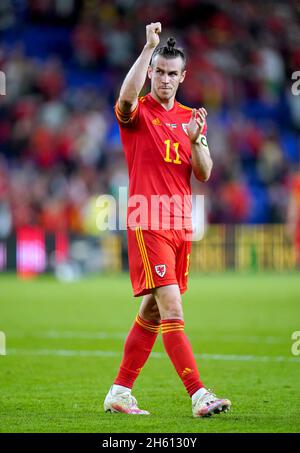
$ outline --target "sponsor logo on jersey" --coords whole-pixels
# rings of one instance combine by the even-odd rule
[[[155,270],[158,276],[163,278],[166,273],[166,265],[164,264],[160,264],[162,265],[157,265],[155,266]]]
[[[175,128],[177,128],[177,124],[165,123],[166,125],[167,126],[174,129]]]

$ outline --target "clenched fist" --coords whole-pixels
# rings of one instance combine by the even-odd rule
[[[155,48],[159,43],[160,42],[159,35],[161,32],[162,27],[160,22],[155,22],[157,23],[152,23],[146,26],[146,35],[147,41],[146,46],[150,48]]]

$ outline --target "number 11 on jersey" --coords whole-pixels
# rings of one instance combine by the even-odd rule
[[[178,152],[179,147],[179,143],[177,142],[173,143],[173,145],[176,155],[176,157],[173,161],[170,157],[171,145],[171,140],[168,139],[163,142],[166,144],[166,154],[164,160],[169,163],[180,164],[182,163],[180,159],[179,150]]]

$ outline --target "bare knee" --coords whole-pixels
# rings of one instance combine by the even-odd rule
[[[159,323],[161,322],[160,314],[155,297],[151,294],[144,296],[140,307],[139,313],[143,320]]]
[[[183,319],[183,313],[181,297],[178,285],[169,285],[154,289],[154,295],[160,314],[161,319]]]

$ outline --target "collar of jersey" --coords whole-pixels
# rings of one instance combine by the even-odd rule
[[[157,101],[152,97],[151,93],[149,93],[147,97],[148,97],[149,102],[155,107],[159,109],[165,113],[170,113],[175,111],[177,107],[177,103],[176,99],[174,99],[174,103],[173,107],[169,110],[167,110]]]

